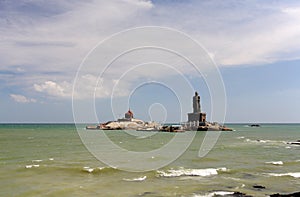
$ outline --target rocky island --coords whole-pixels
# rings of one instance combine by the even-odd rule
[[[96,126],[86,126],[86,129],[114,130],[127,130],[150,131],[173,132],[196,131],[209,131],[207,130],[216,131],[231,131],[233,130],[223,125],[221,125],[216,122],[211,123],[206,120],[206,112],[201,112],[200,97],[196,91],[195,94],[192,99],[193,99],[193,112],[188,114],[188,121],[174,125],[165,124],[167,125],[162,125],[153,121],[149,122],[146,122],[142,120],[134,118],[133,112],[129,109],[125,114],[124,118],[119,119],[115,121],[109,121],[105,123],[102,123]]]

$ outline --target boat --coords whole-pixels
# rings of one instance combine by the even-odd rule
[[[260,127],[260,125],[258,124],[251,124],[247,126],[254,127]]]
[[[88,130],[96,130],[100,129],[100,127],[98,124],[97,126],[91,125],[87,125],[86,128]]]

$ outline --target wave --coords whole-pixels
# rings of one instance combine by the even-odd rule
[[[175,170],[176,169],[172,169],[165,171],[159,171],[158,169],[157,173],[159,177],[172,177],[189,176],[201,176],[203,177],[208,176],[217,175],[219,171],[227,171],[227,169],[223,167],[224,168],[216,168],[198,169],[186,169],[182,168]]]
[[[99,173],[99,172],[103,173],[115,171],[117,170],[116,168],[108,167],[97,167],[93,168],[88,166],[86,166],[82,168],[81,171],[91,173]]]
[[[119,171],[118,169],[111,167],[96,167],[82,166],[74,166],[73,163],[55,163],[51,164],[51,165],[47,163],[45,164],[41,161],[32,160],[32,163],[28,164],[27,164],[23,167],[26,169],[40,168],[49,172],[52,171],[60,171],[68,173],[68,172],[77,173],[83,173],[81,172],[88,173],[109,173],[107,174],[112,173]]]
[[[281,161],[271,161],[269,162],[264,162],[267,164],[279,165],[283,165],[283,162]]]
[[[258,144],[262,144],[275,145],[286,145],[287,143],[286,141],[282,141],[278,140],[279,141],[275,140],[265,140],[257,139],[255,140],[249,139],[248,138],[243,141],[245,142]]]
[[[33,163],[31,164],[25,165],[26,170],[27,169],[32,168],[36,168],[40,167],[40,165],[35,163],[39,163],[43,161],[44,160],[38,159],[30,161]]]
[[[222,196],[226,196],[230,195],[230,196],[234,194],[234,192],[228,191],[213,191],[215,192],[208,193],[204,195],[196,194],[193,195],[193,197],[207,197]]]
[[[36,160],[32,160],[32,162],[42,162],[43,160],[38,159]]]
[[[37,168],[41,166],[37,164],[36,164],[32,165],[26,165],[25,168],[29,169],[30,168],[34,168],[32,167]]]
[[[146,180],[147,176],[143,176],[143,177],[134,178],[132,179],[128,179],[124,178],[123,180],[125,181],[134,182],[142,181]]]
[[[95,170],[95,168],[91,168],[87,166],[85,167],[83,167],[83,171],[85,171],[91,173]]]
[[[273,176],[279,177],[282,176],[290,176],[296,178],[300,178],[300,172],[293,172],[295,173],[290,172],[288,173],[268,173],[268,175]]]

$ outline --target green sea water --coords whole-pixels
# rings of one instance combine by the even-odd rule
[[[144,172],[129,172],[120,170],[107,166],[94,157],[83,145],[74,125],[54,124],[2,124],[0,128],[0,176],[1,180],[0,189],[0,196],[213,196],[213,192],[232,192],[237,191],[254,196],[266,196],[276,193],[292,193],[300,190],[300,146],[287,143],[300,140],[300,124],[264,124],[259,128],[249,127],[243,124],[227,125],[235,131],[222,132],[217,143],[209,153],[203,158],[198,158],[198,152],[206,132],[198,132],[189,148],[181,157],[161,169]],[[175,134],[169,133],[161,133],[150,137],[140,138],[130,136],[124,131],[111,131],[107,134],[112,141],[125,149],[137,151],[150,151],[166,144],[173,138]],[[253,185],[261,185],[266,189],[255,189]],[[78,127],[84,132],[84,124]]]

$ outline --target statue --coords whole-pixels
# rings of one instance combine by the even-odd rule
[[[195,96],[193,98],[193,113],[200,113],[201,112],[200,105],[200,95],[199,97],[198,92],[195,92]]]
[[[195,95],[193,97],[193,113],[188,113],[188,121],[191,125],[192,124],[194,123],[196,126],[197,127],[201,125],[201,126],[205,126],[206,124],[206,113],[203,113],[201,112],[200,97],[198,94],[198,92],[195,92]]]

